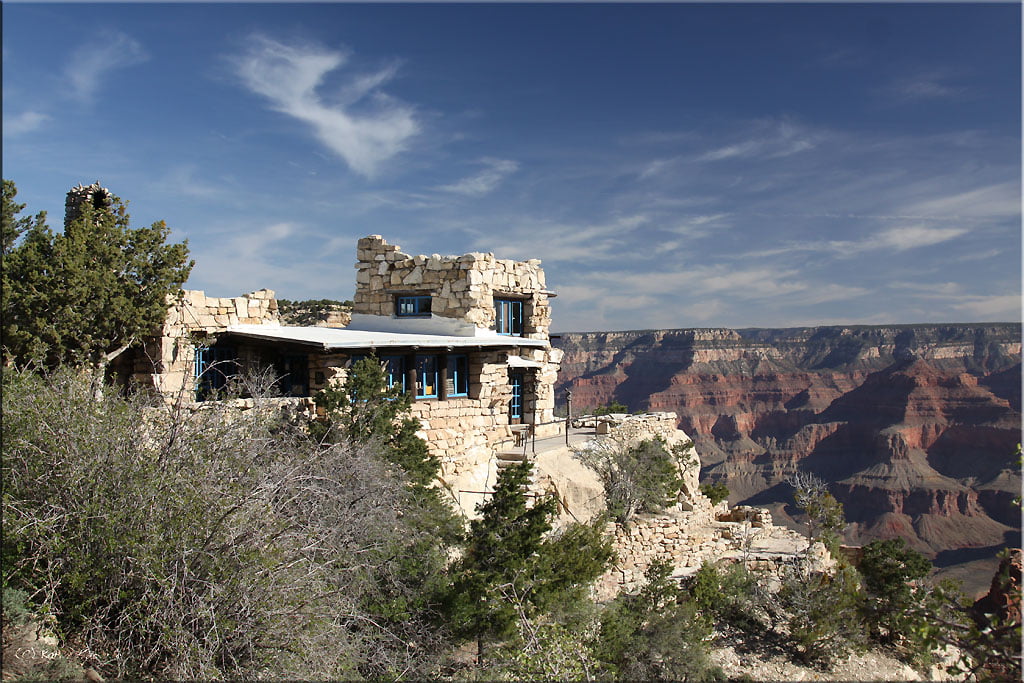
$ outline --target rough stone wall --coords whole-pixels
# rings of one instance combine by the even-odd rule
[[[777,576],[807,553],[808,545],[807,539],[795,531],[773,525],[769,510],[756,508],[737,508],[730,511],[724,502],[713,508],[705,498],[704,505],[697,505],[691,510],[672,509],[657,515],[645,515],[635,518],[628,524],[609,523],[606,532],[611,536],[619,560],[599,581],[596,589],[599,599],[609,599],[619,591],[633,592],[643,585],[645,572],[656,559],[672,563],[676,577],[693,574],[706,562],[744,562],[749,569],[772,573]],[[809,556],[813,566],[826,569],[832,562],[825,547],[818,543],[811,548]]]
[[[432,295],[432,315],[461,320],[484,329],[493,329],[495,324],[494,297],[507,296],[524,300],[524,337],[547,340],[550,323],[550,310],[543,272],[538,259],[523,262],[496,258],[492,253],[470,253],[459,256],[421,255],[413,256],[400,252],[398,245],[390,245],[378,234],[359,239],[357,250],[357,288],[354,298],[353,313],[391,317],[394,312],[394,297],[399,294]]]
[[[180,300],[171,301],[166,319],[159,334],[145,343],[141,353],[135,354],[131,380],[139,386],[151,386],[169,400],[174,400],[184,391],[189,392],[194,389],[193,371],[195,358],[195,345],[200,339],[212,340],[213,336],[235,324],[274,324],[278,323],[277,304],[273,290],[263,289],[241,296],[228,298],[207,296],[201,290],[185,290]]]
[[[430,453],[438,458],[442,465],[442,480],[452,482],[473,472],[486,465],[497,451],[512,447],[514,438],[509,419],[509,405],[512,395],[507,363],[508,351],[469,351],[469,396],[443,399],[420,399],[413,402],[411,414],[422,422],[419,434],[427,443]],[[538,422],[548,422],[547,429],[557,431],[560,425],[553,420],[554,399],[553,386],[559,352],[545,349],[522,350],[519,356],[545,364],[529,382],[524,410],[526,416],[535,415]],[[349,353],[310,355],[311,392],[315,392],[330,386],[344,383],[351,360]],[[542,436],[546,430],[538,429]]]

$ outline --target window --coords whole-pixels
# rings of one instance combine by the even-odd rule
[[[225,388],[229,380],[239,373],[235,349],[227,346],[195,346],[194,366],[195,388],[196,400],[201,401],[214,398],[217,393]]]
[[[382,365],[384,369],[386,385],[389,389],[397,384],[401,389],[402,392],[406,392],[405,358],[399,355],[393,355],[383,356],[378,359],[374,356],[359,355],[351,355],[350,368],[360,361],[367,358],[374,358]]]
[[[395,300],[395,314],[400,317],[430,316],[431,312],[431,296],[428,295],[424,296],[398,296]]]
[[[279,377],[278,386],[283,396],[309,396],[308,380],[309,376],[308,359],[307,354],[286,354],[281,357],[281,361],[278,370]]]
[[[447,361],[447,372],[448,376],[446,390],[446,395],[451,397],[468,396],[469,379],[468,364],[468,356],[464,355],[449,355]]]
[[[498,334],[517,336],[522,336],[523,332],[523,301],[512,299],[499,299],[495,299],[496,324],[495,328]]]
[[[438,395],[438,371],[437,356],[431,355],[417,355],[415,360],[416,364],[416,398],[436,398]]]
[[[447,364],[447,380],[444,397],[468,396],[469,382],[469,372],[468,355],[451,355],[447,356],[434,354],[418,354],[414,356],[396,355],[383,356],[379,359],[384,368],[388,388],[399,386],[403,393],[410,390],[407,384],[407,373],[411,362],[416,371],[415,388],[415,398],[420,399],[440,398],[441,368],[441,361],[445,360]],[[367,356],[354,354],[351,359],[352,364]]]
[[[402,392],[406,392],[406,378],[404,357],[400,356],[383,356],[380,361],[383,363],[387,379],[387,387],[391,388],[397,385],[401,388]]]
[[[512,392],[509,411],[510,423],[515,424],[522,424],[523,413],[524,373],[520,370],[510,371],[509,379]]]

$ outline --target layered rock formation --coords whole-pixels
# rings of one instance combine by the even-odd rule
[[[991,555],[1006,544],[1019,545],[1020,509],[1013,503],[1022,483],[1014,450],[1021,437],[1021,327],[1015,324],[868,326],[783,329],[697,329],[563,334],[552,343],[565,351],[556,391],[561,402],[566,389],[573,389],[573,413],[617,400],[634,410],[673,411],[679,415],[679,427],[692,436],[703,461],[705,479],[724,481],[731,491],[730,502],[771,507],[778,520],[785,520],[791,493],[785,479],[799,468],[824,478],[845,507],[848,520],[847,541],[860,544],[881,537],[903,536],[916,548],[946,564]]]

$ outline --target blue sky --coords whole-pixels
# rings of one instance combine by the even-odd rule
[[[187,286],[225,297],[267,286],[286,299],[352,297],[356,240],[377,233],[411,253],[489,251],[506,258],[542,258],[555,299],[553,330],[565,331],[690,327],[777,327],[820,324],[1017,321],[1021,318],[1021,6],[1017,4],[565,4],[169,4],[3,4],[3,176],[17,182],[20,200],[61,226],[64,193],[73,185],[98,180],[129,202],[136,225],[165,219],[177,240],[187,238],[197,265]]]

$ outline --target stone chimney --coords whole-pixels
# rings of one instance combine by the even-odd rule
[[[80,184],[70,190],[66,196],[64,225],[65,229],[77,221],[83,213],[83,206],[90,204],[96,209],[109,209],[112,204],[112,196],[109,190],[103,187],[97,181],[87,187]]]

